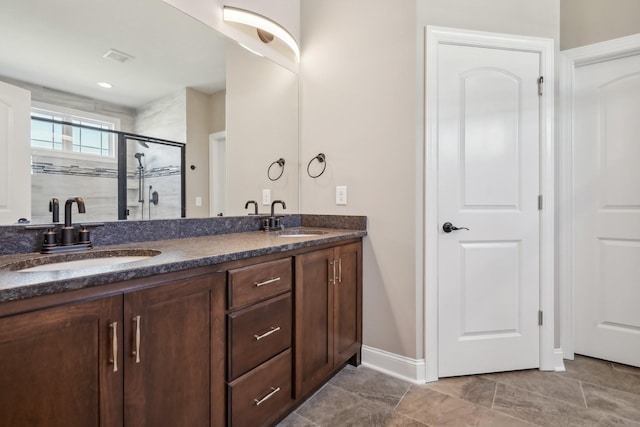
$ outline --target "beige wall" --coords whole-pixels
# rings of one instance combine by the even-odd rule
[[[210,111],[211,115],[210,120],[210,127],[209,132],[214,133],[226,130],[226,91],[221,91],[211,95],[210,100]]]
[[[392,0],[302,0],[301,19],[303,53],[301,63],[301,204],[302,213],[367,214],[369,235],[365,240],[364,259],[364,344],[400,355],[419,359],[424,356],[423,303],[423,170],[423,30],[426,25],[434,25],[559,39],[559,0],[543,0],[536,2],[525,0],[421,0],[400,2]],[[319,152],[325,152],[328,163],[327,172],[317,180],[306,176],[306,162]],[[349,206],[335,206],[335,185],[348,185]]]
[[[227,51],[227,64],[226,113],[227,215],[245,215],[249,212],[243,208],[247,200],[256,200],[260,205],[260,213],[269,213],[270,206],[262,206],[262,189],[271,189],[271,200],[284,200],[287,205],[287,213],[298,213],[298,76],[267,59],[259,57],[236,44],[229,44]],[[268,180],[267,171],[270,164],[280,158],[285,158],[285,168],[281,178],[273,182]],[[280,169],[276,164],[272,170],[274,178]]]
[[[561,0],[561,38],[560,49],[564,50],[617,38],[634,34],[640,33],[640,1],[636,0]]]
[[[209,136],[211,132],[212,104],[212,96],[187,87],[186,92],[186,165],[185,175],[186,179],[186,213],[188,217],[209,217]],[[196,197],[201,198],[201,205],[197,206],[195,202]],[[196,169],[191,169],[192,164]]]
[[[301,76],[301,203],[303,213],[368,215],[369,236],[365,239],[364,256],[364,344],[413,358],[420,351],[416,344],[416,325],[422,323],[422,314],[417,308],[416,252],[421,245],[416,211],[420,203],[416,184],[421,173],[418,168],[416,65],[416,1],[378,0],[303,0],[301,10],[302,45]],[[320,177],[312,180],[306,173],[307,162],[320,152],[326,153],[328,170]],[[335,206],[335,185],[346,185],[348,189],[348,206]]]

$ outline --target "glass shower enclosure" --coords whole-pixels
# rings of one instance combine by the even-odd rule
[[[32,198],[32,223],[51,223],[51,215],[48,211],[49,199],[58,198],[62,203],[69,197],[83,197],[87,212],[82,217],[83,222],[123,220],[167,219],[185,217],[185,145],[181,143],[96,127],[74,122],[64,122],[43,117],[32,116],[32,160],[31,164]]]

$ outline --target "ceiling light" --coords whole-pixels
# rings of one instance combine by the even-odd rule
[[[113,87],[110,83],[106,82],[98,82],[97,85],[103,88],[109,89]]]
[[[294,53],[298,62],[300,58],[300,50],[295,40],[291,34],[281,26],[275,22],[263,16],[247,10],[226,6],[224,6],[223,15],[224,21],[233,22],[250,26],[260,29],[272,34],[284,42]]]

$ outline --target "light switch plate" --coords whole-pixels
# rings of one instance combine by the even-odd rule
[[[263,189],[262,194],[262,204],[265,205],[270,205],[271,203],[271,196],[270,189]]]
[[[198,196],[196,197],[195,198],[195,206],[198,207],[202,206],[202,197]]]
[[[336,186],[336,205],[347,205],[347,186]]]

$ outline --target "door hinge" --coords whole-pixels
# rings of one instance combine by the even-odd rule
[[[543,324],[543,312],[544,311],[540,310],[538,312],[538,322],[539,326],[542,326]]]
[[[542,210],[543,208],[543,197],[542,195],[538,195],[538,210]]]
[[[541,76],[537,79],[538,91],[538,95],[541,96],[543,95],[543,86],[544,80],[543,76]]]

